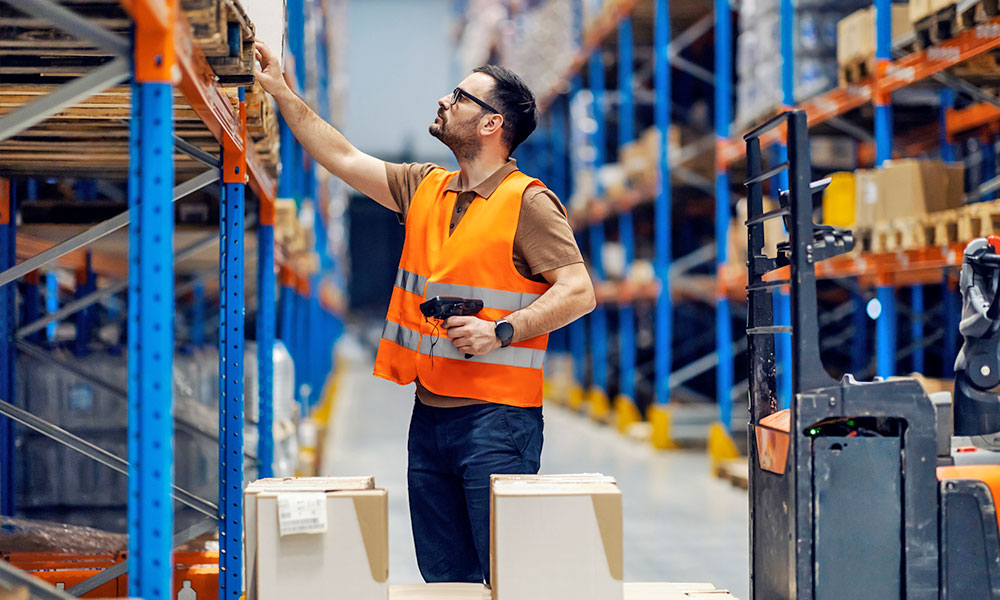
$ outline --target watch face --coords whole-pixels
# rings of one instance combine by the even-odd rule
[[[495,332],[496,336],[501,342],[505,346],[511,342],[513,335],[513,327],[509,322],[503,321],[497,324]]]

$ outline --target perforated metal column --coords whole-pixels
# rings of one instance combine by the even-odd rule
[[[220,298],[225,297],[224,304],[220,305],[220,475],[219,518],[220,554],[219,599],[239,599],[242,594],[242,515],[244,388],[244,278],[244,201],[245,185],[241,183],[226,183],[223,187],[221,218]]]
[[[172,383],[174,293],[173,276],[173,226],[172,189],[174,184],[173,139],[173,89],[169,83],[141,83],[133,85],[129,193],[130,207],[138,207],[130,224],[129,315],[129,502],[130,596],[153,600],[166,600],[171,597],[173,514],[171,491],[173,475],[173,438]]]

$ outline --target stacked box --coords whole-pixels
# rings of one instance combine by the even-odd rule
[[[621,600],[623,596],[622,514],[621,493],[612,478],[597,474],[582,475],[496,476],[491,477],[491,580],[493,600],[550,600],[554,599],[593,600]]]
[[[888,161],[880,169],[860,170],[855,173],[855,228],[868,229],[880,222],[888,222],[898,218],[920,216],[961,206],[964,202],[964,168],[962,164],[930,160],[903,159]]]
[[[247,599],[287,597],[341,597],[356,600],[385,600],[388,594],[388,511],[386,490],[374,489],[373,477],[354,478],[296,478],[263,480],[252,483],[244,493],[245,553],[247,580]]]

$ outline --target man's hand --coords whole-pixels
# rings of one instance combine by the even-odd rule
[[[255,64],[254,71],[256,79],[264,90],[273,96],[276,96],[289,89],[283,73],[279,58],[276,54],[261,41],[257,40],[255,43],[255,54],[256,60],[261,64],[259,69]]]
[[[466,354],[477,356],[485,355],[501,347],[501,343],[497,338],[495,332],[496,326],[494,322],[474,317],[465,317],[459,316],[449,318],[444,322],[443,326],[456,349]]]

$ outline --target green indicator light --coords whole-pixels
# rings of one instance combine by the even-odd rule
[[[817,428],[812,428],[809,430],[809,434],[813,436],[818,435],[819,431],[819,429]]]
[[[855,426],[855,421],[853,420],[848,420],[847,423],[847,425],[852,427]]]

